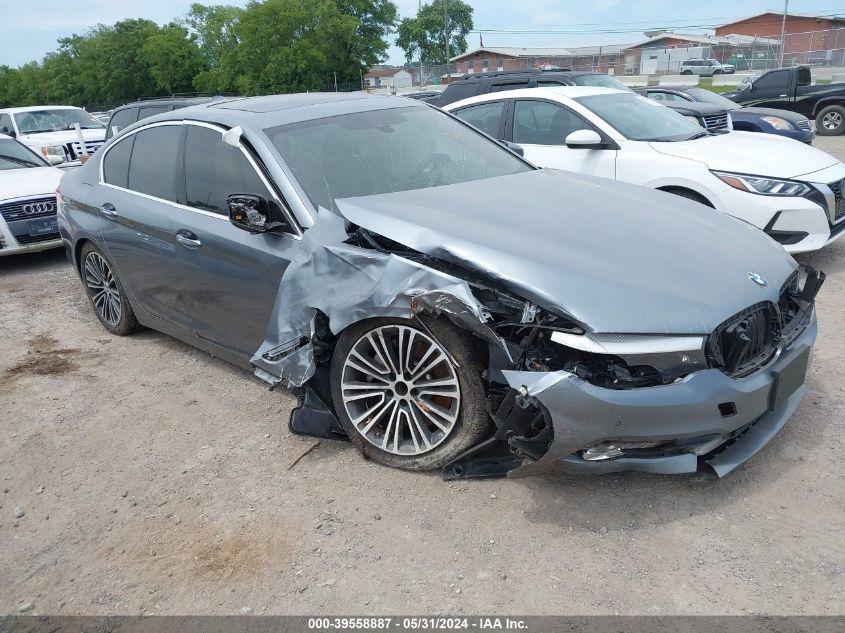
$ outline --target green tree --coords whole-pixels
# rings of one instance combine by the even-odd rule
[[[239,42],[236,32],[237,23],[243,13],[243,9],[234,6],[220,5],[209,6],[193,3],[184,22],[190,32],[196,36],[205,68],[198,72],[193,81],[195,88],[200,91],[211,92],[227,92],[235,90],[234,79],[226,71],[231,64],[231,58],[239,46]]]
[[[185,27],[172,22],[146,38],[141,49],[156,91],[165,93],[192,92],[194,78],[205,69],[203,58],[195,34],[189,34]]]
[[[467,48],[466,36],[473,27],[473,8],[461,0],[435,0],[423,6],[414,18],[405,18],[399,23],[396,45],[404,50],[407,62],[412,62],[415,58],[426,64],[446,64],[448,61],[446,53],[446,42],[448,36],[450,56],[454,56],[465,52]],[[448,20],[444,20],[444,8],[447,12]]]
[[[397,6],[391,0],[336,0],[332,5],[327,5],[328,13],[325,20],[325,28],[328,47],[327,58],[329,72],[337,72],[338,82],[357,82],[362,73],[385,58],[388,46],[387,38],[395,29],[398,16]]]

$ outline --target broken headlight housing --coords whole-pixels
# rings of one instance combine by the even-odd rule
[[[562,368],[593,384],[606,388],[621,389],[668,384],[692,372],[708,368],[707,360],[704,351],[705,338],[701,336],[621,334],[575,334],[567,332],[555,331],[548,338],[558,346],[558,356],[567,359]]]

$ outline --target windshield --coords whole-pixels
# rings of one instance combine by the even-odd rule
[[[0,139],[0,170],[6,170],[45,166],[48,164],[22,144],[10,139]]]
[[[690,121],[684,116],[657,102],[635,94],[622,94],[617,93],[580,97],[575,99],[609,124],[629,140],[646,141],[678,141],[689,140],[706,134],[698,124]]]
[[[342,115],[271,128],[265,131],[314,206],[336,210],[335,199],[427,188],[496,177],[532,170],[530,166],[497,143],[441,111],[427,106],[413,106]]]
[[[576,85],[612,88],[630,91],[630,88],[618,80],[611,76],[603,74],[589,74],[585,75],[577,75],[572,78]]]
[[[739,108],[740,106],[734,102],[712,91],[700,88],[688,88],[686,93],[698,101],[715,105],[727,110],[734,110]]]
[[[65,108],[63,109],[54,109],[36,110],[16,113],[14,116],[21,134],[27,134],[68,130],[74,129],[74,125],[78,123],[82,129],[104,129],[103,125],[92,116],[83,110],[75,108]]]

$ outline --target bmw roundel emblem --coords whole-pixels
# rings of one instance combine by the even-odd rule
[[[747,274],[748,279],[757,285],[761,287],[766,287],[768,284],[767,280],[760,274],[752,271],[749,271]]]

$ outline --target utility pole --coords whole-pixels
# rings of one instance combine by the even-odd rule
[[[447,79],[449,83],[451,81],[451,77],[449,71],[450,50],[449,37],[448,12],[448,0],[444,0],[444,36],[445,40],[446,62],[446,69]]]
[[[782,19],[781,38],[781,45],[779,65],[782,68],[784,64],[785,38],[785,30],[787,17],[788,7],[788,0],[785,0],[783,15]]]
[[[420,48],[419,55],[419,79],[418,81],[419,89],[422,90],[422,81],[423,69],[422,52]],[[418,10],[417,19],[421,11],[422,0],[418,0]]]
[[[337,92],[337,76],[335,71],[334,74],[334,91]]]

